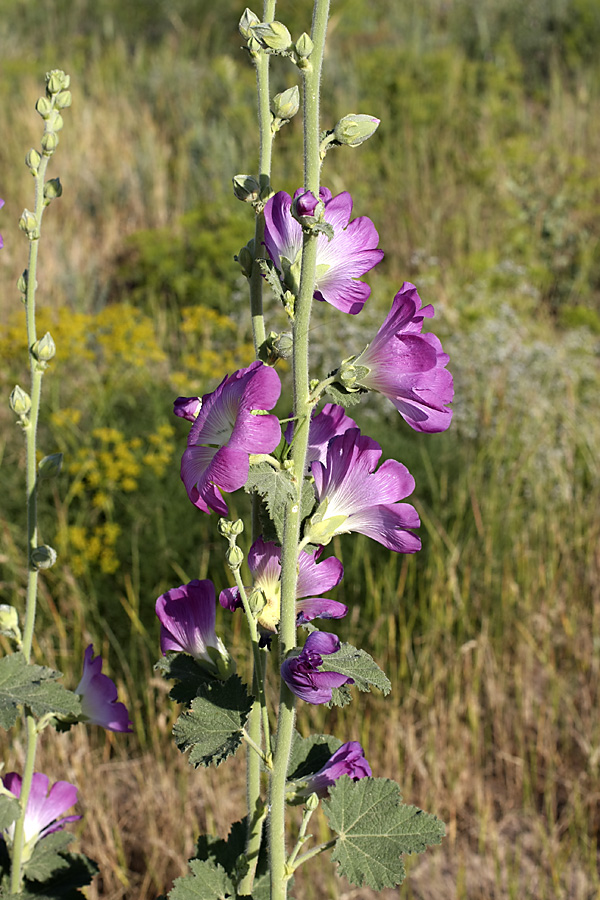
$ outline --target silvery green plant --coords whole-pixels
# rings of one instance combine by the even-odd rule
[[[35,188],[33,210],[24,209],[19,224],[29,243],[28,266],[17,281],[25,313],[30,375],[29,391],[16,384],[8,401],[24,434],[26,463],[26,548],[27,587],[24,611],[7,604],[0,606],[0,632],[9,639],[14,651],[0,658],[0,727],[6,730],[21,727],[25,735],[25,760],[22,774],[12,771],[3,776],[0,785],[0,896],[23,897],[42,896],[83,896],[79,889],[90,883],[98,868],[90,859],[67,849],[73,835],[63,830],[67,823],[79,819],[80,815],[64,815],[77,801],[78,788],[65,781],[50,782],[48,775],[34,771],[38,738],[50,725],[60,732],[84,721],[114,731],[130,731],[127,708],[117,701],[117,690],[111,679],[102,672],[102,658],[94,657],[92,644],[86,648],[81,681],[71,691],[58,682],[61,673],[32,661],[39,576],[58,561],[55,549],[41,539],[37,518],[37,500],[44,483],[59,476],[63,455],[52,452],[37,463],[37,432],[41,409],[42,381],[57,352],[50,332],[38,338],[36,324],[37,263],[45,209],[63,194],[60,178],[47,178],[47,168],[57,148],[63,125],[63,111],[71,106],[70,78],[58,69],[47,72],[45,94],[37,100],[36,109],[45,124],[39,149],[30,148],[25,161],[34,179]]]
[[[232,583],[219,591],[219,604],[229,610],[243,609],[253,653],[253,674],[245,682],[215,629],[216,588],[210,580],[196,580],[168,591],[157,599],[163,657],[157,667],[174,684],[170,697],[184,707],[174,726],[174,740],[193,766],[217,765],[247,744],[247,808],[245,817],[231,826],[228,840],[200,836],[189,874],[177,879],[169,895],[174,900],[253,897],[284,900],[298,868],[331,849],[339,873],[355,884],[381,890],[403,882],[403,856],[440,842],[445,830],[438,817],[402,803],[398,784],[373,774],[362,747],[352,736],[313,735],[303,739],[295,729],[297,703],[347,705],[356,690],[390,692],[390,679],[366,652],[313,625],[316,620],[343,618],[348,606],[322,596],[343,581],[343,566],[326,551],[335,535],[359,531],[396,553],[414,553],[420,549],[418,512],[406,500],[416,487],[407,467],[395,460],[380,461],[383,449],[346,413],[373,390],[389,399],[412,430],[428,433],[444,431],[450,424],[453,383],[439,339],[422,328],[435,311],[422,303],[415,285],[404,283],[394,297],[389,314],[367,346],[359,346],[330,373],[313,376],[309,364],[309,334],[313,304],[327,303],[341,315],[359,316],[371,290],[361,277],[383,259],[378,233],[367,215],[352,219],[353,200],[347,191],[334,196],[321,182],[321,167],[332,148],[358,148],[375,133],[380,120],[365,114],[348,114],[321,131],[318,100],[330,0],[315,0],[311,30],[296,37],[275,16],[275,0],[265,0],[262,18],[247,8],[238,25],[249,60],[256,70],[260,143],[258,173],[234,175],[233,194],[255,211],[255,233],[236,257],[248,282],[256,362],[223,377],[217,388],[201,397],[178,397],[173,412],[191,424],[181,463],[181,477],[189,498],[201,514],[217,513]],[[304,183],[293,196],[272,188],[272,149],[277,134],[300,108],[303,112]],[[301,83],[271,97],[268,70],[273,56],[282,57]],[[252,521],[230,520],[226,494],[242,489],[252,495]],[[320,804],[331,830],[331,839],[316,844],[308,833],[310,819]],[[288,322],[285,331],[267,329],[263,291],[270,288],[269,310],[282,306]],[[277,366],[283,358],[291,363],[292,390],[284,397]],[[267,672],[274,668],[280,687],[278,702],[269,696]],[[252,577],[248,585],[241,574],[244,559]]]

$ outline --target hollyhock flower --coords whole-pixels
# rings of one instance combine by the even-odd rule
[[[68,823],[81,819],[80,815],[62,816],[66,811],[77,802],[77,787],[65,781],[56,781],[48,793],[49,779],[44,773],[34,773],[28,798],[24,824],[25,860],[29,859],[35,843],[50,834],[61,829]],[[2,776],[3,787],[16,797],[21,798],[22,779],[19,774],[12,772]],[[14,838],[15,824],[14,821],[2,834],[11,843]]]
[[[215,624],[216,602],[214,584],[209,580],[194,580],[189,583],[168,591],[157,599],[155,607],[156,614],[161,624],[160,644],[163,655],[170,651],[185,652],[202,662],[204,666],[217,676],[227,678],[233,671],[233,662],[220,638],[216,637]]]
[[[306,462],[307,466],[316,461],[325,463],[328,443],[336,436],[340,435],[349,429],[357,427],[356,422],[346,414],[343,407],[330,403],[324,405],[323,409],[317,414],[313,414],[310,425]],[[293,438],[294,426],[290,421],[285,433],[286,440],[290,445]]]
[[[277,416],[254,414],[273,407],[280,396],[281,384],[276,371],[257,360],[247,368],[239,370],[224,379],[214,392],[203,396],[200,409],[190,431],[187,448],[182,455],[181,476],[191,501],[201,510],[208,513],[213,510],[224,516],[228,514],[228,508],[218,489],[230,492],[242,487],[248,479],[250,454],[271,453],[277,446],[282,436]]]
[[[343,775],[347,775],[355,781],[372,775],[372,771],[368,762],[365,758],[363,748],[359,742],[351,741],[343,744],[335,751],[328,761],[319,771],[309,778],[301,793],[307,796],[314,792],[320,797],[326,796],[330,787]]]
[[[348,607],[337,601],[311,596],[316,593],[326,592],[339,584],[343,576],[343,565],[333,556],[319,563],[317,554],[313,555],[302,551],[298,561],[299,569],[296,596],[296,622],[299,626],[317,618],[340,618],[346,615]],[[253,592],[260,592],[265,604],[258,617],[259,625],[271,632],[275,631],[280,619],[281,560],[281,549],[275,544],[259,538],[252,546],[248,555],[248,565],[253,576]],[[238,588],[234,587],[221,592],[219,599],[220,605],[232,611],[242,606]]]
[[[284,661],[281,667],[281,675],[292,692],[305,701],[314,704],[321,704],[329,702],[332,697],[332,690],[346,684],[353,684],[354,680],[338,672],[325,671],[319,672],[318,668],[323,662],[322,656],[337,652],[340,647],[339,639],[334,635],[326,632],[314,631],[308,637],[302,649],[299,654]]]
[[[321,188],[320,197],[324,204],[324,220],[333,227],[334,235],[330,241],[325,234],[318,235],[317,276],[314,299],[327,302],[341,311],[355,315],[359,313],[370,294],[370,287],[358,279],[382,260],[384,252],[377,248],[379,236],[371,220],[365,216],[350,220],[353,202],[348,191],[333,197],[328,188]],[[302,227],[291,215],[292,198],[282,191],[275,194],[265,205],[265,245],[272,260],[281,273],[285,285],[294,293],[298,294],[300,263],[303,238]],[[312,203],[300,189],[294,196],[303,198],[300,202],[302,209],[311,209]]]
[[[191,422],[195,421],[202,405],[201,399],[197,397],[179,397],[174,401],[174,405],[173,411],[176,416],[183,418]]]
[[[421,307],[421,300],[414,285],[405,282],[395,297],[390,312],[373,340],[358,357],[340,368],[340,380],[348,387],[356,385],[380,392],[389,398],[408,424],[417,431],[431,433],[444,431],[451,424],[452,412],[447,406],[453,399],[453,377],[445,368],[449,359],[436,335],[421,333],[424,317],[434,317],[433,306]]]
[[[109,730],[117,732],[132,732],[126,706],[122,703],[117,701],[117,689],[112,679],[102,673],[102,657],[93,657],[93,647],[91,643],[86,649],[84,659],[83,675],[74,692],[81,696],[81,708],[84,719],[93,724],[99,725]]]
[[[336,533],[361,532],[397,552],[410,553],[420,550],[421,542],[411,529],[417,528],[420,523],[416,510],[409,504],[397,502],[413,493],[414,479],[405,466],[394,460],[387,460],[375,471],[382,452],[380,445],[370,437],[360,435],[360,429],[351,429],[329,442],[326,463],[314,462],[312,468],[319,505],[309,524],[303,541],[326,545]]]

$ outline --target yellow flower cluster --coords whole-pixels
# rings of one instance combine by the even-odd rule
[[[193,393],[195,384],[214,383],[215,373],[220,373],[222,377],[239,368],[249,365],[255,357],[252,343],[248,341],[240,343],[236,321],[202,305],[182,308],[181,331],[184,339],[180,360],[183,370],[174,372],[171,379],[176,391],[186,396]]]

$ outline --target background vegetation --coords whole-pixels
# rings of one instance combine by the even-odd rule
[[[435,328],[449,353],[456,384],[455,420],[449,433],[421,441],[390,407],[370,402],[355,414],[360,424],[415,473],[424,549],[417,557],[401,558],[353,535],[334,546],[347,571],[337,594],[352,610],[338,632],[369,650],[393,680],[395,704],[369,696],[343,711],[303,710],[301,720],[362,741],[375,773],[399,780],[407,800],[437,812],[448,824],[447,840],[415,862],[399,895],[409,898],[558,898],[586,900],[600,896],[597,843],[600,830],[600,583],[599,240],[600,6],[592,0],[375,0],[335,0],[325,68],[324,127],[351,111],[377,114],[383,125],[366,147],[328,157],[322,179],[334,191],[351,190],[357,214],[371,215],[387,257],[370,278],[373,298],[357,319],[318,305],[313,322],[313,357],[322,372],[369,341],[402,281],[410,279],[436,308]],[[23,314],[14,285],[27,256],[17,217],[31,201],[31,179],[21,160],[40,132],[33,109],[46,69],[59,66],[71,74],[74,98],[53,169],[66,191],[47,213],[40,270],[40,331],[50,327],[59,351],[44,385],[43,452],[65,452],[64,474],[42,497],[42,536],[59,550],[59,563],[43,578],[38,651],[78,683],[84,647],[93,639],[130,708],[136,732],[129,738],[79,730],[44,741],[38,767],[80,785],[82,847],[102,865],[89,898],[155,898],[183,868],[199,829],[225,833],[243,806],[243,761],[237,758],[215,773],[195,773],[170,746],[171,707],[151,668],[159,650],[153,600],[165,589],[195,577],[212,577],[219,589],[229,584],[214,519],[199,515],[186,498],[177,473],[187,426],[170,415],[174,396],[211,391],[222,374],[250,361],[245,282],[232,258],[253,232],[249,212],[230,193],[230,176],[256,167],[253,73],[241,50],[236,24],[243,9],[230,1],[60,0],[38,5],[6,0],[0,23],[3,233],[0,287],[2,394],[27,381]],[[2,599],[19,605],[24,594],[22,440],[7,407],[0,409],[2,476]],[[300,183],[299,122],[279,136],[274,187],[292,190]],[[325,864],[298,883],[297,898],[371,897],[336,881]],[[310,2],[279,3],[279,15],[296,35],[309,27]],[[240,618],[220,615],[221,629],[243,668],[245,649]],[[292,67],[274,62],[274,90],[294,84]],[[22,749],[18,743],[3,754],[11,768]],[[231,512],[243,513],[245,499],[233,498]]]

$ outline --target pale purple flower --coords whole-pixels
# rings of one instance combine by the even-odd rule
[[[423,319],[433,317],[435,309],[430,305],[421,308],[421,299],[414,285],[405,282],[395,297],[389,313],[374,339],[357,358],[341,369],[342,382],[350,380],[363,387],[380,392],[389,398],[408,424],[417,431],[431,433],[444,431],[451,424],[452,412],[447,406],[453,399],[453,377],[445,368],[450,358],[443,351],[439,339],[431,333],[422,334]]]
[[[155,607],[156,614],[161,624],[160,637],[161,650],[164,656],[170,651],[184,652],[203,662],[208,669],[214,670],[214,674],[226,677],[233,671],[233,664],[221,639],[217,637],[215,630],[216,599],[213,581],[207,580],[196,580],[168,591],[157,599]]]
[[[318,236],[316,285],[314,295],[315,299],[327,302],[343,312],[354,314],[359,313],[370,294],[370,287],[358,279],[382,260],[384,252],[377,248],[379,236],[371,220],[365,216],[350,220],[353,202],[348,191],[333,197],[328,188],[321,188],[320,197],[324,202],[324,220],[333,227],[334,235],[330,241],[324,233]],[[272,260],[280,272],[287,287],[297,294],[303,236],[302,227],[291,214],[292,197],[282,191],[275,194],[265,205],[265,245]],[[295,193],[295,198],[305,197],[301,190]],[[311,205],[302,198],[301,203],[308,209]]]
[[[325,632],[315,631],[310,633],[302,649],[298,655],[286,659],[281,666],[281,675],[292,692],[305,701],[314,704],[321,704],[329,702],[332,698],[332,690],[346,684],[354,684],[353,679],[340,673],[328,671],[318,671],[323,661],[322,657],[337,652],[340,648],[340,642],[336,635]]]
[[[176,416],[183,418],[191,422],[195,421],[202,405],[202,401],[197,397],[179,397],[174,401],[174,405],[173,411]]]
[[[343,565],[333,556],[318,563],[318,553],[312,555],[301,550],[298,561],[298,575],[296,597],[296,624],[301,625],[318,618],[341,618],[347,614],[347,606],[340,602],[312,595],[326,592],[338,585],[343,577]],[[248,555],[248,565],[253,576],[253,590],[261,592],[265,605],[258,617],[258,623],[269,631],[275,631],[280,619],[281,560],[281,549],[275,544],[259,538],[252,546]],[[234,587],[221,592],[219,599],[220,605],[232,611],[242,606],[238,588]]]
[[[387,460],[375,471],[382,452],[380,445],[369,437],[360,435],[360,429],[351,429],[329,442],[326,463],[314,462],[312,468],[319,505],[308,526],[304,538],[312,543],[326,545],[336,533],[361,532],[393,550],[405,553],[415,552],[421,548],[420,539],[410,530],[420,526],[419,516],[412,505],[398,502],[411,494],[414,489],[414,479],[405,466],[394,460]]]
[[[68,823],[81,819],[80,815],[62,816],[66,811],[77,802],[77,788],[69,782],[63,781],[55,782],[48,793],[49,779],[44,773],[34,773],[27,803],[24,825],[24,842],[31,847],[39,840],[52,833],[61,829]],[[19,799],[21,794],[22,778],[19,774],[12,772],[2,776],[3,787]],[[14,821],[4,833],[10,843],[14,839],[15,824]]]
[[[314,792],[320,797],[326,796],[329,788],[343,775],[347,775],[355,781],[372,775],[372,771],[368,762],[365,758],[363,748],[359,742],[351,741],[343,744],[335,751],[328,761],[319,771],[309,778],[301,793],[307,796]]]
[[[313,415],[311,419],[306,460],[307,467],[314,461],[325,463],[328,444],[335,437],[342,434],[351,428],[357,428],[356,422],[346,414],[343,407],[330,403],[325,405],[319,413]],[[295,426],[290,422],[285,433],[286,441],[291,444]]]
[[[91,643],[86,649],[84,659],[83,675],[74,692],[80,695],[82,713],[85,720],[115,732],[128,732],[132,731],[126,706],[122,703],[117,701],[117,689],[112,679],[102,673],[102,657],[93,657],[93,647]]]
[[[256,360],[247,368],[239,370],[224,379],[214,392],[203,396],[201,407],[188,436],[188,445],[182,456],[181,476],[191,501],[202,511],[209,513],[212,509],[222,515],[228,515],[228,508],[219,491],[230,492],[242,487],[248,479],[250,454],[272,453],[282,437],[279,422],[275,415],[253,414],[272,408],[280,397],[281,383],[275,370]]]

